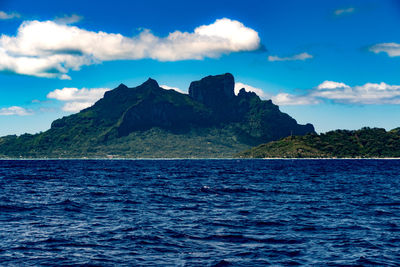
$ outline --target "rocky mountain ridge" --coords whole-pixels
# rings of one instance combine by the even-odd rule
[[[92,106],[77,113],[54,121],[49,130],[41,134],[4,137],[0,139],[0,154],[4,156],[19,157],[104,157],[111,154],[120,157],[152,157],[156,155],[180,157],[226,157],[249,147],[291,135],[302,135],[315,132],[312,124],[300,125],[292,118],[278,109],[270,100],[264,102],[254,93],[241,89],[237,97],[234,93],[234,78],[232,74],[227,73],[222,75],[208,76],[190,84],[189,94],[182,94],[176,91],[162,89],[156,81],[150,78],[138,87],[130,88],[123,84],[108,92]]]

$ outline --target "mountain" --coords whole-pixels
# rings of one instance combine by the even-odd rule
[[[190,83],[189,94],[183,94],[176,91],[162,89],[155,80],[151,79],[134,88],[129,88],[123,84],[108,92],[92,106],[77,113],[54,121],[48,131],[34,135],[8,136],[0,138],[0,154],[4,157],[151,157],[231,157],[233,154],[259,144],[291,135],[302,135],[315,132],[312,124],[300,125],[292,118],[278,109],[270,100],[264,102],[254,93],[241,89],[238,95],[234,94],[234,77],[230,73],[209,77]]]
[[[377,128],[370,128],[366,127],[359,130],[337,130],[328,132],[324,134],[308,134],[304,136],[290,136],[277,141],[273,141],[266,144],[263,144],[243,152],[237,154],[236,157],[249,158],[323,158],[327,157],[346,158],[373,158],[396,157],[400,157],[400,127],[387,132],[385,129]]]

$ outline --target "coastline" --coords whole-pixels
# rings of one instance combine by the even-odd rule
[[[278,157],[270,158],[88,158],[85,157],[81,158],[0,158],[0,161],[34,161],[47,160],[51,161],[60,160],[101,160],[108,161],[117,160],[115,161],[122,160],[129,160],[136,161],[134,160],[158,161],[163,160],[167,161],[172,160],[400,160],[400,157],[382,157],[360,158],[338,158],[334,157],[326,158],[276,158]]]

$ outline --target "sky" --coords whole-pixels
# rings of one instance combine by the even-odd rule
[[[263,99],[270,99],[300,123],[312,123],[318,133],[338,129],[358,129],[362,127],[381,127],[389,130],[400,126],[400,1],[378,0],[342,1],[338,0],[314,1],[286,0],[278,1],[258,0],[236,1],[152,1],[95,1],[70,0],[48,1],[0,0],[0,136],[12,134],[35,133],[49,129],[52,120],[78,112],[101,98],[105,92],[123,83],[130,87],[138,86],[150,77],[157,80],[162,87],[187,93],[190,82],[209,75],[232,73],[235,78],[235,90],[242,88],[255,92]]]

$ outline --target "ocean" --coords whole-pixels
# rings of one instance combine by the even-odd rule
[[[400,160],[359,160],[4,160],[0,161],[0,266],[256,266],[275,265],[360,266],[377,265],[400,266]]]

